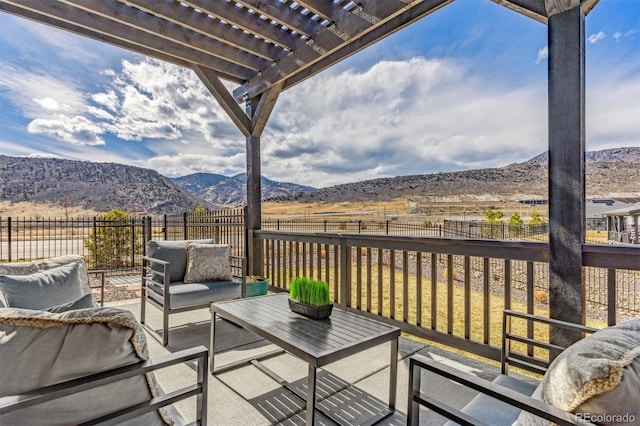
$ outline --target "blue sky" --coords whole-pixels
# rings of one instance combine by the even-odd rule
[[[525,160],[547,150],[547,26],[486,0],[457,0],[450,5],[318,75],[281,94],[262,139],[262,174],[272,179],[320,187],[372,178],[500,166]],[[172,177],[202,171],[230,175],[245,172],[244,139],[192,72],[0,12],[0,154],[26,156],[55,156],[72,159],[116,162],[154,169]],[[640,145],[640,0],[602,0],[586,18],[587,52],[587,150]]]

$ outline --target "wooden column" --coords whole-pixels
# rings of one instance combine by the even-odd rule
[[[579,1],[545,0],[549,13],[548,26],[549,65],[548,70],[549,134],[549,185],[550,313],[550,317],[576,323],[584,323],[585,315],[584,276],[582,266],[582,246],[585,235],[585,52],[584,17]],[[551,343],[565,344],[577,340],[580,336],[557,328],[551,330]]]
[[[263,256],[262,246],[253,238],[252,231],[261,229],[261,171],[260,136],[250,135],[246,137],[246,175],[247,182],[246,186],[247,196],[247,216],[245,219],[245,226],[249,234],[247,252],[249,262],[248,266],[249,274],[262,276]],[[252,118],[258,103],[256,99],[246,100],[246,114]]]
[[[253,231],[261,229],[261,157],[260,153],[261,135],[264,129],[282,88],[282,83],[271,86],[268,90],[252,99],[245,99],[245,111],[240,107],[221,81],[215,70],[193,65],[194,71],[202,81],[240,131],[246,138],[247,198],[247,214],[245,220],[245,226],[248,233],[247,245],[245,251],[248,261],[249,274],[262,276],[263,264],[262,246],[253,239]]]

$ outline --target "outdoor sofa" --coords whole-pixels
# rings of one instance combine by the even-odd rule
[[[87,422],[111,424],[145,425],[184,424],[184,420],[170,404],[195,395],[198,405],[197,424],[206,423],[207,349],[203,347],[189,349],[154,360],[149,360],[146,338],[142,328],[130,311],[97,306],[90,287],[86,265],[81,256],[64,256],[40,261],[0,265],[0,425],[67,425]],[[196,383],[192,386],[165,394],[156,381],[153,371],[180,363],[198,363]]]
[[[141,323],[148,333],[165,346],[169,343],[169,315],[176,313],[198,309],[209,308],[211,303],[224,300],[246,297],[246,258],[231,255],[231,246],[223,244],[215,244],[213,239],[204,239],[200,240],[179,240],[175,241],[151,240],[146,244],[142,272],[141,311]],[[146,322],[146,301],[162,311],[162,334],[158,333],[154,328],[148,326]]]
[[[640,318],[598,330],[589,327],[507,310],[504,314],[504,332],[502,342],[502,373],[491,382],[419,355],[410,356],[408,412],[408,425],[419,425],[420,405],[450,419],[449,424],[480,425],[484,424],[493,426],[510,425],[590,424],[609,425],[633,424],[640,420]],[[443,377],[480,393],[460,410],[436,398],[438,390],[430,388],[425,370]],[[565,348],[535,340],[532,332],[534,323],[547,325],[590,335]],[[510,365],[545,374],[539,383],[508,375]],[[513,332],[512,319],[526,320],[529,333]],[[549,363],[550,353],[558,355]],[[546,355],[542,356],[537,352],[542,347]],[[519,343],[521,348],[514,349]]]

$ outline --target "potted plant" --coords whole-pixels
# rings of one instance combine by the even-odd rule
[[[267,294],[269,283],[269,278],[265,277],[253,275],[245,276],[246,290],[246,297],[251,297],[265,295]],[[241,283],[241,277],[236,278],[236,282]]]
[[[325,282],[304,277],[299,277],[290,281],[289,286],[290,297],[289,298],[289,306],[292,311],[310,318],[317,319],[327,318],[331,313],[333,305],[330,300],[329,289],[329,285]]]

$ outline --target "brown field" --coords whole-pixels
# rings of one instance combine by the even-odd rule
[[[86,209],[80,206],[70,206],[66,208],[60,205],[54,204],[45,204],[29,202],[18,202],[0,201],[0,217],[23,217],[40,218],[63,218],[92,217],[100,213],[91,209]]]
[[[262,204],[262,213],[265,218],[272,218],[289,216],[320,217],[325,217],[329,215],[336,219],[379,219],[383,217],[397,216],[400,220],[441,221],[447,219],[459,220],[482,219],[487,209],[499,210],[504,214],[503,221],[508,223],[511,213],[519,213],[526,223],[535,210],[545,218],[548,214],[546,206],[531,206],[511,201],[482,201],[478,200],[456,201],[433,201],[412,203],[407,199],[401,198],[388,201],[374,202],[309,203],[291,202],[284,203],[266,202]],[[419,212],[415,212],[415,208],[420,208]]]

